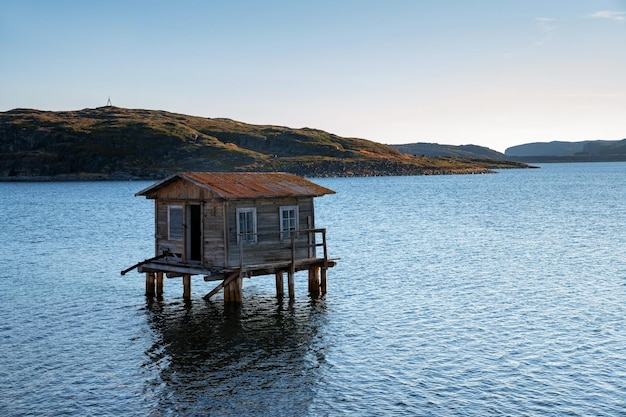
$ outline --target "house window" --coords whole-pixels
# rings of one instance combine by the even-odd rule
[[[280,208],[280,231],[281,239],[284,240],[290,239],[291,233],[293,232],[297,232],[298,228],[298,206],[284,206]]]
[[[238,242],[251,243],[257,242],[257,229],[256,212],[256,208],[237,208],[237,230]]]
[[[183,238],[183,206],[168,206],[168,238],[174,240],[179,240]]]

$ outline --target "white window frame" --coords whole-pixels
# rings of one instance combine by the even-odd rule
[[[279,209],[279,217],[280,233],[280,237],[282,241],[290,239],[291,234],[292,230],[296,232],[296,238],[297,236],[297,232],[299,229],[299,205],[292,205],[290,206],[281,206]],[[285,228],[285,225],[283,221],[283,212],[294,211],[294,223],[293,228]]]
[[[184,234],[184,207],[181,205],[167,205],[168,209],[167,213],[168,217],[168,240],[183,240]],[[180,235],[172,233],[172,210],[180,210]]]
[[[237,243],[240,243],[241,238],[244,236],[243,243],[250,244],[257,243],[257,213],[256,208],[252,207],[246,207],[242,208],[236,208],[236,219],[237,239]],[[241,236],[242,230],[240,219],[240,213],[252,213],[253,230],[251,235]]]

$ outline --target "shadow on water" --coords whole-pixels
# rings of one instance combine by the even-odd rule
[[[187,304],[152,301],[147,304],[146,312],[155,342],[146,353],[148,357],[145,366],[150,375],[145,394],[152,415],[306,415],[310,404],[321,384],[321,368],[325,366],[325,351],[327,347],[324,332],[326,318],[324,301],[307,299],[295,302],[262,295],[248,295],[242,306],[225,305],[222,301]]]

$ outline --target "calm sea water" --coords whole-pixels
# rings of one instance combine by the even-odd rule
[[[306,274],[296,274],[296,301],[275,299],[273,276],[246,280],[242,307],[225,307],[220,295],[206,303],[201,297],[215,285],[194,278],[191,304],[183,303],[180,279],[166,280],[164,300],[149,302],[144,298],[144,276],[135,272],[123,277],[118,272],[153,253],[153,210],[151,202],[132,196],[149,182],[47,183],[0,183],[0,242],[0,416],[87,416],[91,415],[160,416],[232,415],[271,416],[401,415],[414,416],[620,416],[626,412],[626,163],[544,165],[541,169],[504,171],[494,175],[333,179],[315,180],[339,193],[317,199],[317,226],[327,228],[330,255],[342,259],[329,273],[329,292],[323,300],[311,300],[306,294]]]

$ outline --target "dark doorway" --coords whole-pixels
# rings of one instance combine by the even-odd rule
[[[201,205],[188,205],[187,208],[188,229],[187,240],[187,257],[189,261],[201,261],[202,257],[202,232],[201,209]]]

